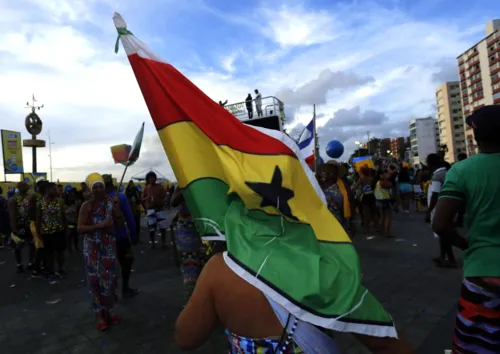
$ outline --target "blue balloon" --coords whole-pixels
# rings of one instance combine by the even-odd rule
[[[70,184],[66,184],[68,185],[65,185],[64,189],[64,193],[67,193],[74,187]]]
[[[344,147],[342,143],[337,140],[332,140],[327,144],[326,149],[326,154],[330,157],[336,159],[341,157],[344,152]]]

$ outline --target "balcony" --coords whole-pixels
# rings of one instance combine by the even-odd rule
[[[266,118],[279,117],[280,129],[281,131],[282,126],[285,122],[284,103],[277,98],[272,96],[262,98],[262,106],[261,107],[262,111],[262,116],[258,118],[257,109],[255,103],[255,99],[251,101],[253,117],[250,117],[246,105],[246,101],[226,105],[224,108],[226,109],[242,122],[253,125],[263,126],[256,121]]]
[[[500,42],[500,32],[497,31],[497,32],[490,37],[487,42],[487,47],[489,47],[494,44],[498,42]]]
[[[490,68],[495,64],[500,62],[500,56],[497,56],[496,58],[492,60],[490,58]]]

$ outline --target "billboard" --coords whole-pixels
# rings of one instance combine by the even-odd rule
[[[21,133],[19,132],[5,130],[1,130],[2,150],[3,154],[4,174],[21,174],[24,172],[22,154]]]

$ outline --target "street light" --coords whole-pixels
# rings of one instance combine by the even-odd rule
[[[53,142],[51,142],[50,131],[48,131],[49,149],[49,154],[50,172],[50,180],[52,183],[53,179],[52,164],[52,160],[51,145],[56,144]]]

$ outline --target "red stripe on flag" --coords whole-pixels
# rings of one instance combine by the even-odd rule
[[[207,96],[187,78],[169,64],[149,59],[145,59],[134,53],[128,57],[155,125],[158,130],[176,122],[187,121],[193,121],[216,145],[225,145],[242,152],[254,154],[271,155],[295,155],[291,149],[281,142],[242,123],[229,112]]]

